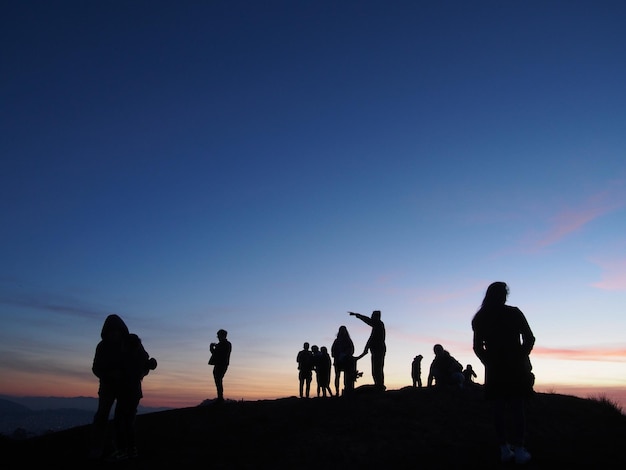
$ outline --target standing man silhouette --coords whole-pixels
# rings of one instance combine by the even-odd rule
[[[308,342],[304,342],[302,350],[298,352],[296,360],[297,360],[299,373],[299,394],[300,398],[310,398],[310,386],[311,386],[314,357],[312,352],[309,348],[310,346]]]
[[[217,333],[218,343],[211,343],[210,348],[211,356],[209,361],[209,365],[213,365],[213,375],[217,392],[217,401],[220,402],[224,400],[223,391],[223,379],[228,368],[232,347],[231,343],[227,339],[227,331],[221,328]]]
[[[421,362],[424,356],[418,355],[413,358],[411,369],[412,385],[415,389],[417,387],[422,388],[421,369]]]
[[[385,391],[384,378],[384,361],[386,352],[385,335],[385,328],[384,324],[381,320],[381,314],[380,310],[375,310],[370,317],[354,312],[348,312],[350,316],[355,316],[367,324],[372,327],[371,333],[363,352],[357,359],[366,355],[368,351],[371,353],[371,361],[372,373],[375,387],[381,391]]]

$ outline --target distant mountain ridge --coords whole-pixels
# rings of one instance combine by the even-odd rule
[[[91,423],[98,404],[98,399],[93,397],[18,397],[6,395],[0,395],[0,434],[23,438],[62,430]],[[146,407],[139,405],[138,414],[142,414],[171,409],[164,407]]]

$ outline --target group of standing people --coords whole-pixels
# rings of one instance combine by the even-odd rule
[[[525,430],[525,400],[533,393],[534,377],[529,357],[535,342],[535,337],[524,315],[519,308],[505,304],[510,290],[505,282],[494,282],[488,286],[481,306],[471,321],[473,333],[473,350],[485,368],[484,397],[492,403],[494,422],[502,462],[527,463],[532,457],[524,446]],[[109,459],[122,460],[137,456],[134,425],[139,401],[143,397],[141,384],[144,377],[157,366],[156,360],[148,355],[137,335],[131,334],[123,320],[118,315],[109,315],[104,323],[91,370],[99,379],[98,408],[94,416],[91,457],[101,458],[106,447],[106,427],[113,404],[117,401],[114,413],[113,453]],[[340,396],[340,377],[343,372],[344,395],[352,392],[357,378],[356,362],[370,352],[371,358],[371,372],[376,390],[384,391],[384,366],[386,350],[385,329],[380,310],[375,310],[370,317],[354,312],[348,312],[371,327],[371,333],[361,354],[356,357],[354,344],[345,325],[340,326],[329,353],[325,346],[310,348],[306,341],[296,357],[299,371],[299,396],[309,398],[313,370],[317,379],[317,394],[333,396],[330,385],[331,365],[334,369],[335,396]],[[477,376],[469,364],[465,370],[439,343],[433,347],[435,355],[428,374],[428,385],[461,385]],[[232,347],[225,330],[221,329],[217,332],[218,342],[210,344],[210,359],[219,402],[223,400],[223,378],[228,368]],[[421,355],[417,355],[412,362],[411,373],[414,387],[421,386]]]
[[[299,394],[301,398],[310,396],[310,387],[313,371],[315,371],[318,385],[318,395],[328,392],[329,396],[333,396],[330,387],[331,358],[334,371],[334,380],[335,396],[341,396],[340,387],[341,377],[343,373],[343,394],[348,395],[353,391],[355,382],[360,374],[357,370],[357,361],[369,353],[371,354],[372,375],[375,388],[381,391],[385,391],[384,378],[384,363],[386,351],[385,336],[385,327],[381,319],[381,310],[375,310],[370,317],[354,312],[348,312],[350,316],[355,316],[373,328],[363,351],[359,356],[355,356],[355,347],[347,328],[344,324],[340,326],[331,347],[330,356],[325,346],[318,350],[314,344],[309,351],[309,343],[305,342],[302,349],[297,356],[299,384]]]
[[[317,388],[317,397],[333,396],[330,386],[331,368],[331,359],[326,346],[319,347],[315,344],[309,348],[309,342],[304,342],[302,350],[298,352],[296,359],[298,365],[299,375],[299,394],[300,398],[309,398],[313,374],[315,372]]]

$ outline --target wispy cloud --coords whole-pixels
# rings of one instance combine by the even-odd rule
[[[571,360],[575,360],[613,362],[626,362],[626,346],[621,346],[613,348],[553,348],[542,346],[535,346],[532,352],[532,356],[541,356],[548,359]]]
[[[603,290],[609,290],[613,291],[618,290],[626,290],[626,258],[613,260],[598,260],[594,261],[602,270],[601,281],[592,284],[592,286]]]
[[[591,222],[604,215],[626,206],[626,199],[624,182],[620,181],[609,185],[607,189],[591,196],[578,207],[566,209],[558,213],[551,218],[549,222],[549,228],[543,233],[533,236],[525,242],[527,249],[534,252],[555,244],[574,232],[578,231]]]
[[[4,288],[0,290],[0,304],[45,311],[84,318],[103,318],[111,312],[91,307],[82,302],[67,296],[62,296],[55,294],[46,293],[28,289],[21,289],[23,292],[8,291],[9,289]]]

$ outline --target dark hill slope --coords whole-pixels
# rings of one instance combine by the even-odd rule
[[[2,451],[6,468],[23,468],[29,465],[65,468],[126,468],[149,469],[164,468],[187,469],[321,469],[489,468],[503,467],[498,460],[498,450],[493,441],[493,428],[488,404],[483,400],[481,388],[451,391],[439,391],[431,389],[404,389],[377,394],[363,386],[352,398],[305,399],[289,398],[273,400],[214,403],[208,405],[139,415],[137,421],[140,457],[135,460],[114,464],[85,460],[90,426],[78,427],[23,441],[2,441]],[[537,394],[529,405],[527,446],[535,458],[527,468],[626,468],[626,416],[609,403],[554,394]]]

